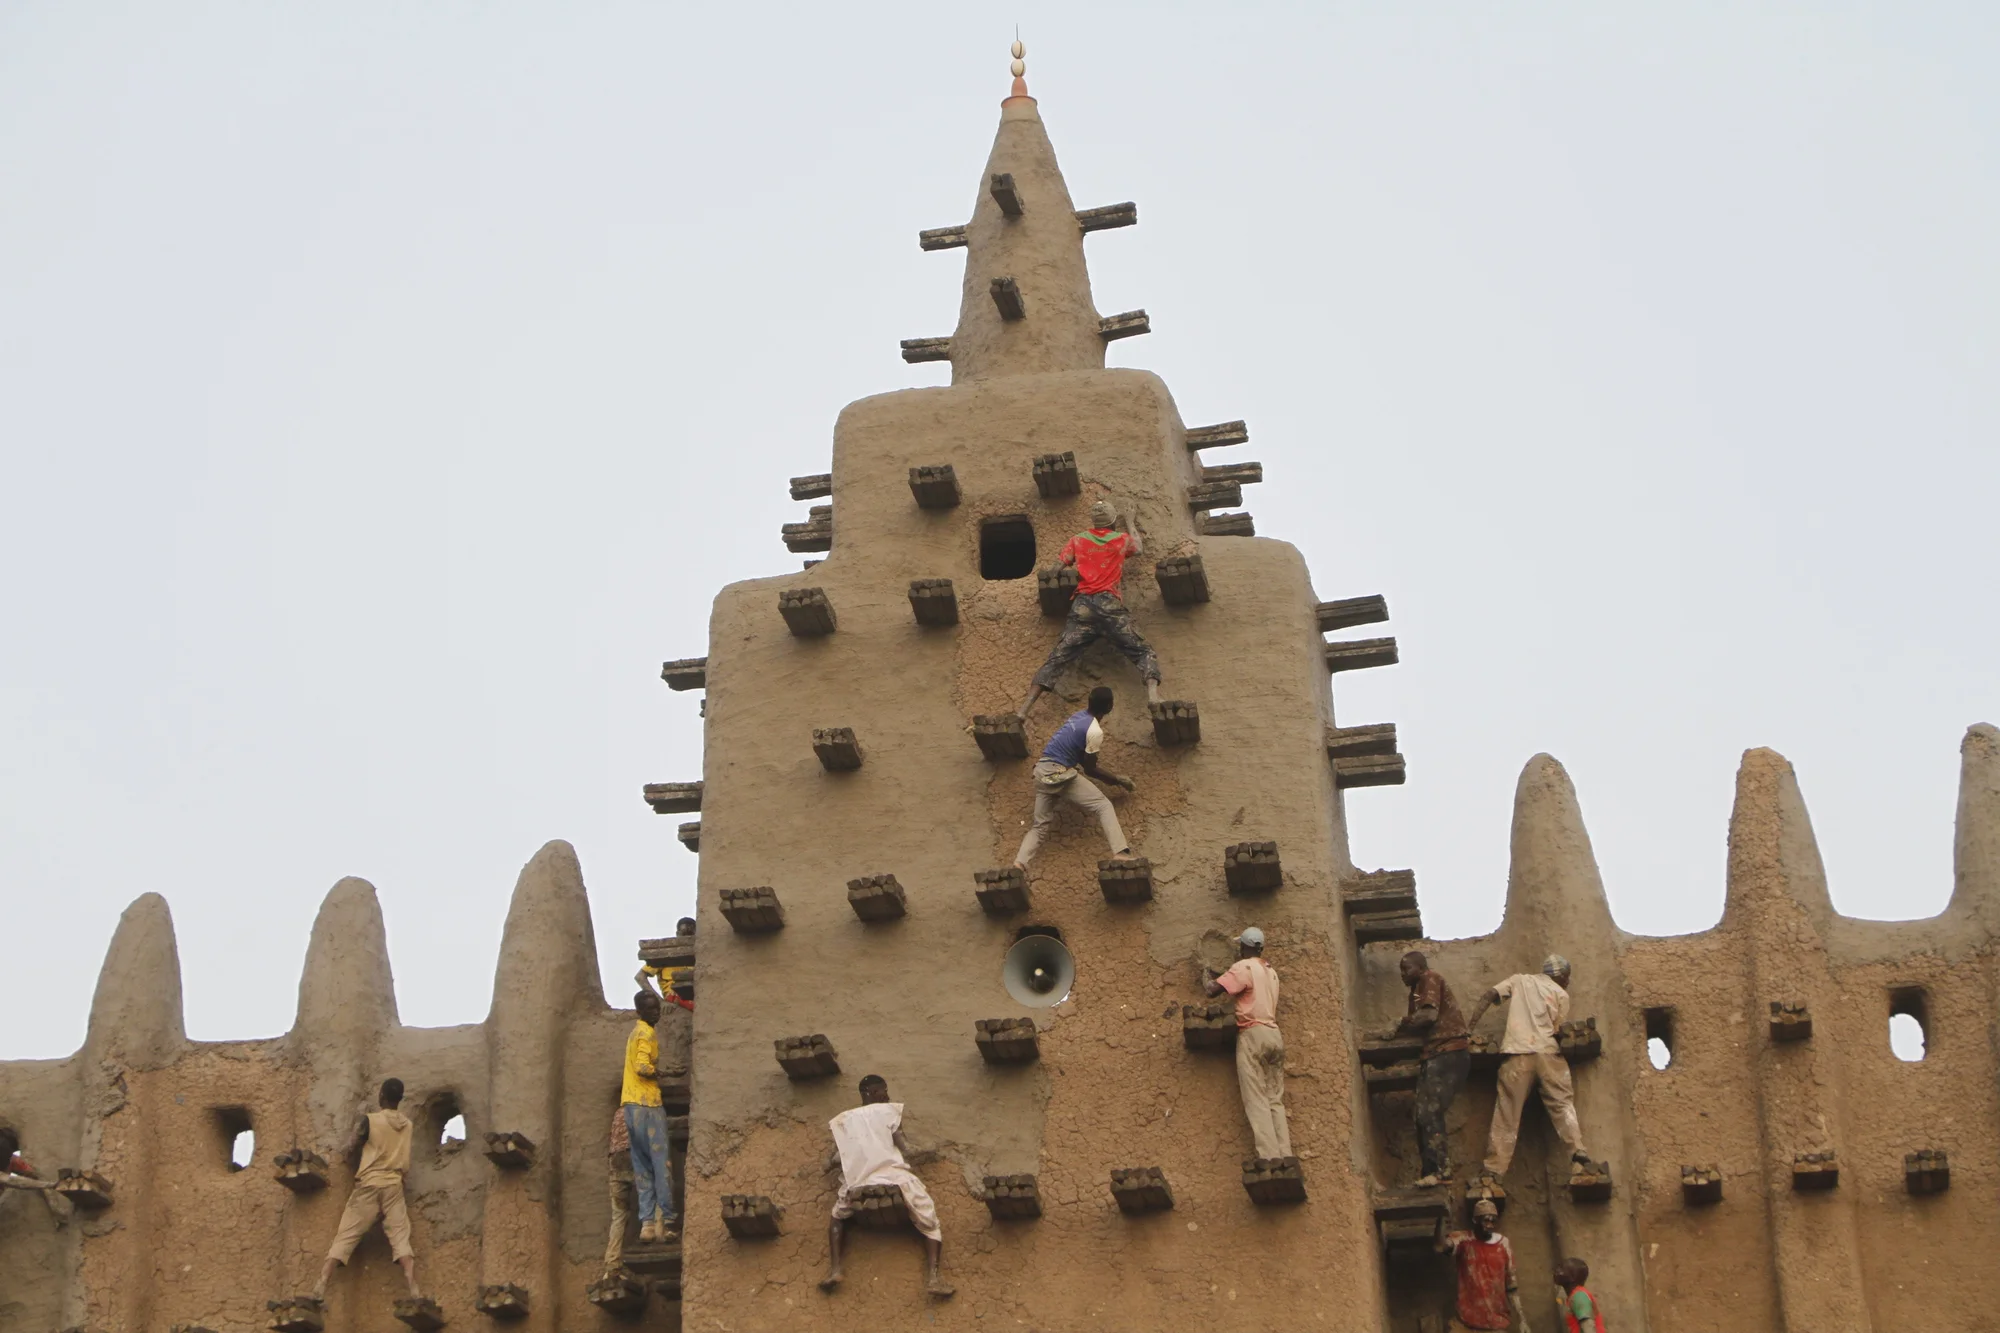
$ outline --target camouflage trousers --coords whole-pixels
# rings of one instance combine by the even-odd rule
[[[1132,626],[1128,609],[1115,593],[1102,592],[1074,597],[1062,634],[1034,678],[1033,684],[1051,690],[1060,672],[1075,662],[1100,637],[1107,638],[1136,668],[1145,681],[1157,683],[1161,677],[1158,660],[1153,650]]]

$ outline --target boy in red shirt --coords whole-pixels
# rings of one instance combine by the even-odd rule
[[[1090,529],[1072,538],[1059,553],[1062,564],[1076,566],[1080,578],[1063,632],[1033,680],[1018,714],[1025,720],[1041,695],[1051,689],[1060,672],[1079,658],[1101,636],[1109,639],[1146,680],[1149,702],[1160,702],[1160,667],[1154,651],[1134,629],[1121,595],[1123,565],[1128,555],[1139,555],[1144,547],[1138,535],[1115,530],[1116,514],[1109,502],[1097,501],[1090,506]]]
[[[1472,1232],[1450,1232],[1439,1245],[1454,1254],[1457,1274],[1457,1299],[1449,1327],[1455,1333],[1465,1330],[1492,1333],[1510,1329],[1518,1318],[1521,1333],[1528,1333],[1528,1326],[1519,1301],[1516,1269],[1510,1242],[1497,1231],[1498,1209],[1491,1199],[1479,1199],[1472,1207]]]

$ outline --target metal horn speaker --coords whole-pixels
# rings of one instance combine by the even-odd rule
[[[1030,1007],[1051,1007],[1060,1003],[1067,997],[1075,978],[1075,965],[1071,953],[1058,938],[1038,934],[1022,938],[1010,948],[1004,963],[1002,980],[1009,994],[1020,1003]]]

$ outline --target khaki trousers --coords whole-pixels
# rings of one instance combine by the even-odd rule
[[[399,1261],[413,1256],[411,1233],[401,1179],[389,1184],[356,1184],[349,1195],[328,1257],[343,1265],[347,1263],[361,1240],[379,1217],[394,1258]]]
[[[1038,849],[1047,831],[1054,821],[1058,802],[1064,800],[1073,802],[1097,817],[1113,855],[1129,848],[1111,801],[1088,779],[1080,774],[1055,791],[1049,791],[1037,784],[1032,824],[1017,853],[1016,861],[1023,866],[1027,865]],[[1051,769],[1062,767],[1050,760],[1040,760],[1035,767],[1038,772],[1047,764]]]
[[[1258,1025],[1237,1030],[1236,1057],[1240,1096],[1253,1138],[1255,1155],[1260,1158],[1280,1158],[1292,1156],[1286,1112],[1283,1105],[1284,1075],[1284,1046],[1279,1030],[1273,1027]]]
[[[1557,1134],[1573,1154],[1586,1151],[1574,1107],[1574,1095],[1568,1063],[1560,1054],[1531,1053],[1505,1055],[1498,1075],[1497,1093],[1484,1168],[1498,1176],[1504,1176],[1510,1165],[1518,1140],[1520,1121],[1530,1090],[1537,1087]]]
[[[608,1270],[621,1265],[628,1227],[634,1210],[634,1178],[627,1161],[620,1162],[626,1155],[621,1151],[613,1160],[609,1177],[609,1193],[611,1212],[610,1228],[605,1255],[605,1265]]]

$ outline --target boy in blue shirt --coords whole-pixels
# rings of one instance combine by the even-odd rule
[[[1135,789],[1132,780],[1100,768],[1098,760],[1104,737],[1101,721],[1113,708],[1113,691],[1101,685],[1090,692],[1087,707],[1071,715],[1051,737],[1033,769],[1035,800],[1032,824],[1019,849],[1014,865],[1024,871],[1054,820],[1058,801],[1069,800],[1097,817],[1115,860],[1131,859],[1131,851],[1110,800],[1089,778],[1097,778],[1128,791]]]

